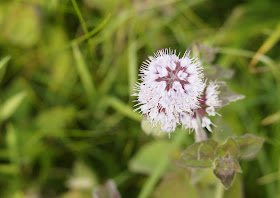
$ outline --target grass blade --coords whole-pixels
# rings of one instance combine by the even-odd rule
[[[277,112],[269,116],[262,120],[261,124],[265,126],[276,122],[280,120],[280,111]]]
[[[81,24],[83,30],[85,34],[88,34],[88,32],[85,21],[84,20],[80,10],[76,2],[76,0],[72,0],[72,3],[76,13],[78,17]]]
[[[7,119],[17,110],[19,106],[22,102],[26,95],[25,91],[21,91],[23,92],[18,93],[10,98],[6,101],[5,102],[5,103],[0,106],[0,121],[3,121]]]
[[[7,56],[3,58],[0,62],[0,82],[1,82],[6,70],[6,66],[8,62],[11,58],[11,56]]]
[[[133,109],[129,106],[125,104],[120,100],[114,97],[108,97],[104,100],[106,100],[106,103],[120,113],[136,121],[139,121],[139,123],[142,119],[138,113],[133,112]]]
[[[89,71],[85,61],[78,46],[79,45],[73,44],[72,46],[74,58],[76,63],[77,70],[81,79],[82,83],[88,98],[90,102],[94,96],[95,91],[95,87]]]
[[[128,67],[129,73],[128,71],[129,77],[128,75],[129,85],[129,90],[130,96],[133,92],[133,88],[137,80],[137,43],[134,41],[133,43],[132,41],[128,48],[128,60],[129,62]]]
[[[279,23],[276,28],[276,29],[266,40],[261,46],[256,53],[252,59],[249,65],[249,67],[250,71],[254,72],[254,67],[259,61],[259,57],[264,54],[268,51],[279,41],[280,37],[280,23]]]
[[[255,53],[251,51],[247,50],[231,48],[227,48],[221,47],[223,48],[217,48],[218,52],[224,54],[236,55],[237,56],[246,57],[250,58],[254,56]],[[271,67],[273,67],[275,66],[275,62],[269,57],[265,55],[261,55],[257,57],[257,61],[258,60]]]
[[[86,34],[80,37],[73,40],[72,41],[71,43],[74,44],[78,44],[86,40],[87,39],[88,39],[94,35],[102,29],[103,29],[103,28],[107,23],[109,20],[111,16],[111,14],[108,14],[102,22],[95,28]]]

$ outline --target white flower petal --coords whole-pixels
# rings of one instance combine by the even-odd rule
[[[149,56],[149,60],[145,61],[141,67],[140,71],[141,81],[137,86],[137,100],[140,105],[139,109],[147,118],[150,122],[160,123],[163,131],[169,132],[174,131],[177,126],[181,124],[186,125],[190,125],[194,128],[197,128],[195,123],[182,118],[182,116],[187,115],[194,110],[193,109],[198,108],[199,103],[199,99],[205,87],[203,80],[202,67],[197,59],[194,59],[189,56],[189,52],[186,52],[182,58],[176,55],[176,51],[170,49],[160,50],[155,53],[153,57]],[[188,119],[191,119],[190,114]]]

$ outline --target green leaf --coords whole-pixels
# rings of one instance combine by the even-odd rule
[[[77,70],[81,79],[82,83],[88,98],[89,102],[91,102],[92,101],[96,91],[95,88],[95,86],[93,82],[92,76],[89,71],[88,67],[84,58],[77,44],[73,44],[72,46],[74,59],[75,59]]]
[[[223,185],[225,189],[229,189],[230,187],[233,183],[235,176],[237,172],[242,172],[239,164],[237,160],[234,159],[227,154],[223,157],[219,156],[220,157],[217,157],[214,163],[213,172]]]
[[[227,155],[228,154],[230,155],[228,156],[235,158],[233,159],[237,159],[239,154],[239,149],[237,144],[233,138],[229,137],[224,144],[218,146],[215,153],[215,156],[218,157],[218,156],[223,157]]]
[[[239,148],[237,144],[233,138],[229,137],[224,144],[218,146],[215,153],[216,158],[213,165],[213,172],[216,177],[220,180],[226,190],[227,189],[233,184],[234,179],[237,172],[242,172],[242,171],[238,162],[237,159],[239,155]]]
[[[208,184],[215,184],[216,180],[216,177],[213,175],[212,170],[213,169],[206,168],[204,169],[191,169],[191,180],[192,184],[197,184],[201,183]]]
[[[212,162],[214,158],[215,150],[218,144],[218,143],[213,140],[206,140],[208,141],[204,141],[197,143],[196,143],[190,146],[182,153],[180,158],[177,163],[178,165],[182,167],[201,168],[205,168],[210,167],[212,166]]]
[[[259,152],[262,147],[265,140],[264,139],[264,138],[256,136],[252,134],[247,134],[241,137],[234,137],[235,142],[239,145],[239,156],[243,159],[250,159],[254,158],[257,153]]]
[[[0,106],[0,121],[3,121],[9,118],[17,109],[25,97],[26,95],[25,91],[21,91],[23,92],[18,93],[10,98],[6,101],[5,102],[5,103]]]
[[[215,169],[214,172],[214,173],[216,176],[220,181],[223,185],[226,190],[228,190],[232,185],[234,181],[236,174],[236,172],[232,172],[232,173],[225,177],[222,176],[217,173]]]
[[[194,198],[198,198],[198,195],[196,190],[194,186],[191,184],[189,176],[185,174],[179,173],[181,174],[178,173],[174,174],[170,174],[164,177],[163,180],[156,189],[153,195],[153,198],[171,198],[169,197],[176,198],[189,197]]]
[[[157,140],[147,144],[142,147],[130,161],[129,164],[129,169],[132,171],[139,173],[150,174],[156,169],[160,161],[168,160],[168,154],[174,146],[168,141],[162,140]]]

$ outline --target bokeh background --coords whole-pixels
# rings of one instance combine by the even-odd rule
[[[176,135],[160,137],[146,134],[141,127],[141,119],[138,113],[132,111],[135,98],[131,96],[141,62],[158,49],[170,47],[183,52],[194,43],[200,43],[216,49],[217,53],[214,63],[228,69],[235,70],[234,78],[227,80],[231,89],[246,96],[244,100],[233,103],[218,112],[223,115],[213,120],[217,127],[214,132],[220,137],[250,133],[264,137],[267,141],[255,160],[241,162],[243,173],[238,176],[239,187],[234,190],[236,194],[223,197],[280,197],[280,157],[279,153],[280,145],[280,54],[280,4],[279,0],[230,0],[224,1],[204,0],[35,0],[0,0],[0,198],[14,198],[91,197],[95,187],[104,183],[109,179],[113,179],[123,197],[137,197],[146,180],[149,173],[144,165],[155,162],[163,155],[169,154],[163,149],[152,150],[146,159],[134,158],[146,145],[159,141],[172,142]],[[183,149],[194,142],[193,135],[183,131],[185,139],[179,149]],[[190,193],[187,197],[199,197]]]

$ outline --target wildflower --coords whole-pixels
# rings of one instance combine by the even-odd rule
[[[194,129],[196,132],[199,125],[201,122],[201,127],[205,127],[211,132],[212,132],[211,125],[215,126],[207,116],[215,116],[216,114],[220,115],[216,112],[222,105],[222,101],[218,97],[220,92],[218,90],[219,86],[218,83],[214,82],[210,82],[208,86],[206,86],[204,91],[202,95],[203,96],[199,98],[199,107],[195,109],[193,109],[191,114],[181,117],[181,121],[183,124],[185,128]]]
[[[197,123],[190,119],[195,115],[194,110],[199,109],[201,101],[199,99],[205,88],[205,84],[203,81],[203,74],[202,72],[203,68],[198,59],[190,56],[190,52],[187,50],[181,58],[176,54],[176,50],[165,49],[157,51],[153,56],[149,56],[147,60],[142,65],[140,69],[140,83],[137,83],[135,88],[136,92],[133,96],[137,96],[137,100],[139,107],[134,110],[138,110],[147,117],[147,120],[151,122],[155,127],[158,123],[161,127],[161,130],[168,133],[174,131],[177,126],[182,124],[191,127],[196,127]],[[209,113],[212,109],[208,109]]]

